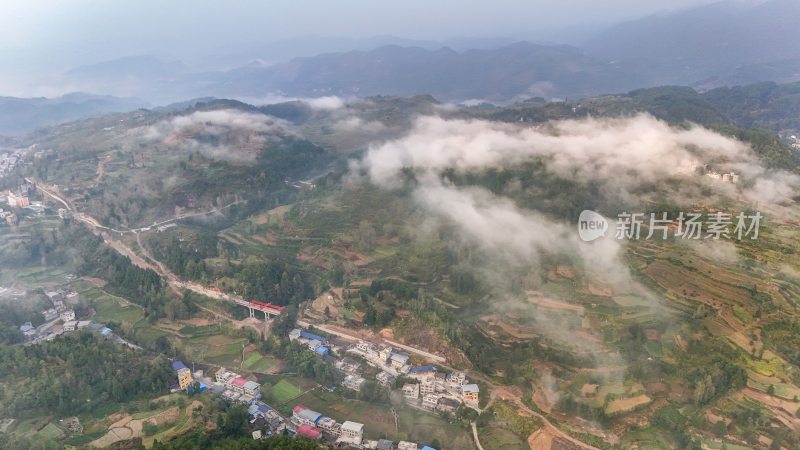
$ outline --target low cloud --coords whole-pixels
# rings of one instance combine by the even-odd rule
[[[345,106],[345,102],[342,98],[334,96],[327,96],[325,97],[311,98],[303,100],[313,109],[316,110],[330,111],[339,109]]]
[[[167,145],[198,152],[209,158],[232,161],[252,161],[269,140],[292,134],[287,123],[279,119],[266,115],[235,110],[214,110],[212,111],[199,111],[165,120],[149,127],[144,132],[144,137],[151,141],[157,141]]]
[[[640,188],[668,181],[666,197],[690,192],[694,200],[710,198],[706,191],[713,191],[713,198],[733,198],[741,189],[739,185],[714,181],[697,172],[708,161],[736,167],[744,178],[751,177],[746,193],[762,200],[783,198],[792,191],[796,177],[785,172],[766,172],[747,144],[700,127],[675,128],[647,114],[630,118],[570,120],[549,123],[535,128],[476,120],[448,120],[438,117],[419,118],[410,133],[401,138],[373,145],[360,161],[351,162],[354,179],[363,176],[379,187],[390,189],[403,187],[406,168],[416,175],[411,198],[426,211],[428,221],[438,221],[441,228],[452,232],[448,239],[455,247],[472,246],[481,252],[473,268],[495,290],[496,308],[520,306],[509,291],[509,279],[521,273],[544,278],[543,267],[554,256],[575,266],[587,282],[611,287],[615,294],[630,294],[649,300],[653,308],[661,308],[656,297],[634,279],[622,258],[624,241],[602,239],[589,244],[579,241],[575,224],[557,220],[537,211],[523,209],[509,198],[475,187],[460,187],[450,184],[441,174],[447,169],[461,173],[496,168],[509,168],[536,158],[544,159],[548,170],[568,179],[598,183],[608,192],[621,193],[634,201]],[[538,318],[534,322],[538,330],[554,340],[589,349],[604,363],[619,365],[622,358],[595,342],[586,342],[570,333],[563,333]],[[736,261],[735,247],[719,248],[711,257],[722,262]]]

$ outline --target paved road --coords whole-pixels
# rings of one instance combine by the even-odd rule
[[[246,302],[243,298],[233,295],[212,290],[204,286],[190,282],[183,282],[174,274],[159,263],[157,268],[148,263],[146,268],[153,269],[174,287],[185,288],[210,297],[237,303]],[[518,398],[509,398],[515,405],[522,410],[542,420],[545,426],[551,429],[554,434],[583,448],[593,450],[601,450],[576,439],[556,427],[544,416],[530,409]],[[407,351],[437,361],[444,366],[445,359],[437,355],[392,341],[384,339],[387,343],[402,348]],[[79,213],[75,217],[95,230],[99,229],[122,233],[127,232],[138,232],[144,229],[121,231],[100,225],[96,220],[85,214]],[[75,209],[64,199],[47,188],[26,177],[28,182],[33,184],[43,193],[64,205],[66,209],[74,213]],[[314,324],[315,327],[327,333],[349,340],[357,340],[361,338],[330,329],[323,325]],[[128,257],[137,254],[124,244],[118,241],[113,241],[117,245],[111,247]],[[502,390],[502,386],[498,386],[483,377],[477,377],[491,388],[493,400],[498,389]],[[297,324],[306,328],[312,324],[298,319]],[[477,431],[473,422],[473,431],[477,445],[481,448],[477,436]],[[182,218],[210,213],[210,212],[182,216]],[[161,224],[180,219],[176,218],[161,222]],[[138,260],[143,260],[140,256]]]
[[[212,298],[233,302],[241,305],[249,302],[243,298],[232,294],[219,292],[197,283],[181,281],[179,277],[158,261],[144,251],[145,256],[143,257],[128,246],[123,242],[112,239],[108,232],[123,234],[128,233],[135,233],[141,248],[145,249],[139,238],[139,233],[148,230],[152,227],[147,227],[135,229],[120,230],[102,225],[94,218],[86,214],[78,212],[68,201],[44,185],[30,178],[24,179],[34,185],[40,192],[61,204],[69,211],[73,213],[73,217],[86,225],[97,234],[101,235],[105,243],[120,254],[129,258],[137,266],[154,271],[164,278],[173,290],[179,292],[184,288]],[[157,226],[190,217],[209,214],[242,202],[234,202],[221,208],[206,212],[187,214],[155,224]]]

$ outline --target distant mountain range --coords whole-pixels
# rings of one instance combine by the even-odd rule
[[[0,98],[0,134],[20,134],[45,125],[101,113],[127,110],[147,105],[144,99],[153,104],[164,104],[202,97],[237,98],[256,103],[262,98],[390,95],[405,96],[427,94],[446,102],[477,100],[504,103],[539,97],[546,99],[585,97],[665,85],[691,86],[700,92],[723,86],[745,85],[763,81],[788,82],[800,80],[800,46],[794,21],[800,16],[800,0],[773,0],[765,1],[725,1],[669,14],[653,16],[613,26],[578,46],[511,43],[503,39],[451,40],[448,47],[434,41],[415,41],[388,36],[357,40],[334,40],[321,47],[319,37],[288,42],[283,50],[278,46],[240,50],[254,55],[250,62],[233,69],[197,70],[201,66],[142,55],[78,67],[63,73],[57,82],[72,89],[104,95],[75,94],[53,99]],[[301,57],[275,64],[264,62],[288,56],[288,48],[305,55],[313,48],[348,48],[354,49]],[[243,53],[219,58],[203,67],[226,67],[225,62],[246,61]],[[369,46],[390,43],[374,48]]]
[[[7,135],[19,135],[47,125],[75,120],[84,117],[113,112],[121,112],[149,106],[147,102],[130,98],[120,98],[109,96],[80,93],[74,93],[55,98],[30,98],[0,97],[0,134]]]
[[[352,41],[355,50],[300,57],[276,64],[265,63],[269,58],[254,57],[249,63],[230,70],[191,71],[179,61],[165,61],[149,56],[130,57],[77,68],[64,74],[63,80],[66,85],[111,95],[141,97],[160,104],[202,96],[237,97],[252,100],[260,97],[281,95],[298,97],[429,94],[446,101],[477,99],[502,102],[528,97],[561,98],[603,94],[661,85],[687,85],[702,89],[767,81],[786,82],[800,80],[800,50],[795,21],[800,15],[800,3],[796,0],[771,0],[764,2],[725,1],[670,14],[653,16],[615,26],[584,42],[581,48],[563,45],[544,45],[521,42],[508,44],[505,40],[450,41],[451,47],[428,41],[414,41],[388,37]],[[268,54],[271,58],[286,56],[275,48],[253,49],[254,55]],[[328,48],[343,48],[348,42],[335,39]],[[302,49],[314,43],[295,42],[291,47]],[[368,49],[368,45],[384,42],[397,43]]]

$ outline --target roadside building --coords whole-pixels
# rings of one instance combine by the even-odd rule
[[[400,450],[418,450],[418,446],[417,443],[406,441],[399,441],[398,444],[397,449]]]
[[[420,384],[413,384],[409,383],[404,385],[402,389],[404,397],[409,401],[413,401],[415,402],[419,399],[420,393]]]
[[[240,394],[245,394],[244,386],[249,381],[240,376],[238,376],[232,380],[227,384],[232,390]]]
[[[420,392],[422,395],[431,394],[436,392],[436,381],[432,378],[427,378],[420,383]]]
[[[74,310],[69,309],[71,310],[66,310],[61,312],[60,315],[61,320],[64,322],[74,321],[76,317],[75,314]]]
[[[390,346],[386,345],[380,347],[378,356],[379,360],[383,363],[388,363],[390,358],[393,354],[394,352],[394,348]]]
[[[339,436],[341,433],[341,424],[337,423],[334,419],[327,417],[321,417],[317,423],[317,427],[321,430],[335,436]]]
[[[458,387],[466,383],[466,376],[465,372],[459,371],[455,371],[457,372],[452,372],[447,375],[447,381],[451,386]]]
[[[173,370],[175,370],[177,375],[179,388],[182,389],[186,389],[192,382],[192,377],[190,369],[185,366],[183,362],[177,360],[172,363]]]
[[[409,355],[402,353],[393,353],[390,357],[390,363],[393,368],[399,369],[407,365],[409,361]]]
[[[307,424],[315,427],[317,423],[322,416],[321,414],[315,411],[311,410],[307,408],[304,405],[300,404],[293,409],[292,421],[298,425]]]
[[[235,373],[231,372],[224,368],[220,368],[215,374],[215,379],[217,383],[222,384],[226,384],[237,376]]]
[[[441,396],[434,394],[427,394],[423,396],[422,403],[422,407],[431,410],[435,410],[438,405]]]
[[[427,378],[432,377],[437,373],[437,369],[433,366],[429,365],[421,366],[413,367],[409,372],[409,377],[414,378],[418,380],[423,380]]]
[[[76,327],[78,330],[86,328],[91,324],[91,321],[78,321]]]
[[[345,421],[341,426],[341,435],[337,441],[346,444],[361,445],[363,438],[363,431],[364,425],[360,423],[349,421]]]
[[[379,450],[392,450],[394,449],[394,445],[393,441],[385,439],[381,439],[377,441],[376,449]]]
[[[64,323],[63,326],[64,331],[75,331],[77,326],[77,322],[73,320]]]
[[[260,389],[261,385],[256,382],[247,380],[243,386],[243,392],[247,395],[251,396],[256,397],[260,395]]]
[[[462,386],[462,393],[463,399],[466,403],[470,403],[477,404],[479,401],[479,387],[475,384],[468,384]]]

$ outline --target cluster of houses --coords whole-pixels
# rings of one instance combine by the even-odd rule
[[[335,442],[336,446],[352,448],[390,450],[436,450],[426,445],[420,446],[416,443],[407,441],[400,441],[396,446],[393,441],[385,439],[376,440],[364,439],[364,424],[352,421],[347,421],[340,423],[333,419],[308,408],[304,405],[299,404],[293,408],[291,422],[296,428],[296,435],[315,440],[325,439],[331,442]]]
[[[388,345],[378,346],[368,342],[360,341],[352,346],[336,343],[324,337],[314,334],[302,329],[298,328],[291,331],[289,335],[290,341],[301,344],[332,364],[345,375],[342,386],[358,392],[366,381],[362,376],[361,364],[349,357],[339,359],[335,357],[333,353],[340,353],[344,350],[363,357],[369,364],[382,370],[376,376],[377,381],[387,386],[396,379],[399,375],[407,373],[411,368],[408,354],[401,352]]]
[[[11,175],[20,162],[22,154],[22,150],[14,150],[12,151],[5,151],[2,153],[0,153],[0,178],[3,178],[9,175]]]
[[[220,368],[215,374],[216,388],[225,399],[236,402],[249,403],[261,397],[260,389],[261,385],[257,382],[248,380],[236,373],[229,371],[224,368]]]
[[[417,382],[414,383],[406,383],[402,388],[403,395],[407,402],[414,406],[420,406],[425,409],[453,413],[463,404],[474,409],[478,409],[480,389],[477,384],[468,384],[465,373],[459,372],[443,373],[433,366],[428,365],[411,368],[407,376]]]
[[[46,295],[53,306],[42,311],[42,315],[44,319],[45,323],[35,328],[29,321],[21,325],[20,330],[26,339],[38,342],[44,340],[50,340],[65,331],[73,331],[88,327],[92,322],[86,321],[77,322],[74,310],[68,307],[66,303],[66,297],[73,298],[78,295],[74,292],[66,293],[63,291],[51,291],[46,293]],[[59,321],[63,323],[62,328],[54,327]]]
[[[364,341],[360,341],[347,351],[361,356],[370,364],[381,369],[389,375],[395,377],[399,375],[408,373],[411,369],[410,358],[408,354],[397,350],[388,345],[376,345],[370,342]]]

